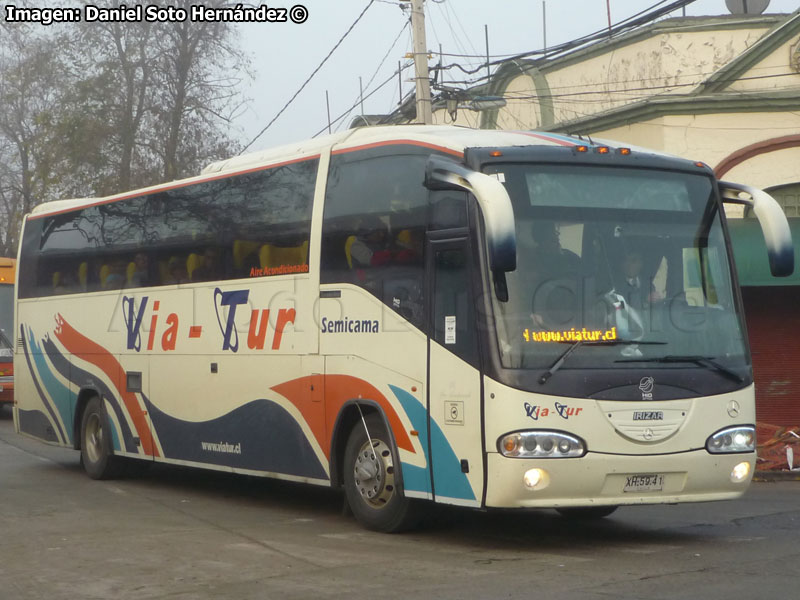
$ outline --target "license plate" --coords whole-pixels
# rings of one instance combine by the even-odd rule
[[[664,480],[664,474],[638,474],[626,476],[626,480],[623,492],[641,492],[662,491]]]

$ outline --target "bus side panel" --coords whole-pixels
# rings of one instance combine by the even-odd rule
[[[304,380],[303,362],[299,356],[236,356],[224,355],[194,356],[178,355],[154,359],[151,364],[153,396],[148,405],[154,428],[164,458],[168,460],[214,465],[234,469],[279,473],[301,478],[324,480],[328,478],[326,459],[313,433],[312,425],[323,408],[312,400],[310,386],[291,385],[287,382]]]
[[[424,386],[418,381],[411,379],[364,358],[350,356],[328,356],[326,360],[325,393],[326,420],[332,435],[332,427],[336,422],[340,412],[347,403],[357,401],[379,407],[392,431],[401,462],[404,489],[407,496],[431,499],[430,464],[427,434]],[[344,431],[339,434],[347,437],[349,431]],[[355,426],[360,427],[362,422],[358,421]]]
[[[114,339],[119,332],[112,321],[119,300],[116,294],[105,294],[90,299],[73,296],[69,301],[52,299],[20,302],[18,312],[23,343],[15,356],[20,371],[18,409],[19,431],[39,437],[35,424],[45,419],[50,426],[45,428],[46,440],[68,446],[77,446],[81,415],[77,413],[77,399],[81,392],[95,394],[103,398],[111,428],[112,446],[117,453],[134,456],[154,455],[152,437],[141,393],[129,391],[119,352],[112,351],[122,346]],[[52,319],[36,319],[36,315],[52,315]],[[142,369],[140,360],[136,367]]]
[[[430,347],[430,360],[429,399],[431,448],[434,479],[434,489],[437,502],[467,506],[481,506],[484,478],[483,451],[481,440],[483,427],[481,409],[481,385],[479,372],[449,349],[431,340]]]
[[[480,416],[478,399],[468,403],[470,412],[469,431],[461,425],[448,426],[441,401],[436,400],[436,411],[428,420],[428,395],[424,383],[428,376],[428,341],[426,335],[362,287],[343,283],[323,286],[330,294],[320,300],[321,351],[326,357],[325,398],[328,423],[334,423],[341,406],[347,401],[368,400],[380,407],[391,427],[402,465],[404,490],[409,497],[432,498],[434,491],[431,486],[431,465],[436,464],[435,476],[442,487],[442,502],[472,504],[481,501],[483,471],[480,440]],[[478,392],[480,383],[475,370],[468,366],[469,371],[459,371],[455,374],[472,375],[473,391]],[[447,368],[465,363],[448,352]],[[469,460],[471,474],[463,473],[460,459]],[[437,501],[441,491],[435,489]]]
[[[307,276],[291,277],[260,277],[185,290],[159,292],[160,302],[153,350],[150,356],[150,395],[146,400],[160,459],[217,468],[286,476],[320,483],[328,480],[327,459],[313,429],[322,412],[322,403],[312,401],[312,388],[302,382],[323,370],[312,357],[318,346],[312,311],[317,285]],[[174,344],[165,338],[169,329],[167,311],[174,311],[177,334]]]
[[[73,420],[76,393],[70,384],[69,375],[69,361],[65,360],[63,352],[57,347],[45,326],[33,327],[25,324],[24,317],[28,304],[21,307],[21,325],[19,334],[22,340],[15,353],[16,427],[18,431],[50,443],[72,447],[74,441]]]
[[[327,458],[313,429],[323,413],[321,398],[312,399],[312,390],[301,382],[323,371],[317,351],[317,331],[312,314],[315,286],[308,277],[260,277],[250,280],[202,286],[128,290],[23,302],[19,318],[26,338],[25,351],[16,356],[21,375],[20,431],[57,444],[72,445],[77,394],[82,390],[93,390],[105,400],[115,453],[227,469],[280,475],[322,483],[328,480]],[[54,315],[50,322],[28,323],[28,315]]]

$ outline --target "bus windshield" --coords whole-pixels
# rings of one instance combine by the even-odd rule
[[[718,371],[743,384],[749,372],[743,329],[735,298],[728,252],[711,178],[705,175],[655,170],[569,165],[491,164],[484,171],[504,182],[514,206],[518,254],[517,270],[506,274],[509,301],[493,300],[501,364],[506,369],[551,369],[558,362],[557,369],[704,368]]]

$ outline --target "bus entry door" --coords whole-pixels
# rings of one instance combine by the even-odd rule
[[[484,475],[482,440],[482,422],[480,378],[474,296],[471,273],[471,260],[468,237],[429,240],[426,255],[428,273],[429,325],[428,356],[429,360],[428,409],[429,452],[434,496],[438,502],[478,507],[481,503]]]

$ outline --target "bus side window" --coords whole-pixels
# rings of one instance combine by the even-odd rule
[[[448,191],[432,191],[430,194],[429,209],[429,224],[428,226],[430,230],[437,230],[467,227],[468,223],[467,218],[467,194],[458,192]]]
[[[422,253],[427,217],[428,191],[422,184],[429,152],[412,147],[395,146],[337,154],[332,157],[325,202],[322,237],[323,260],[320,279],[321,283],[351,283],[361,286],[417,327],[425,328],[423,288],[424,268]]]

